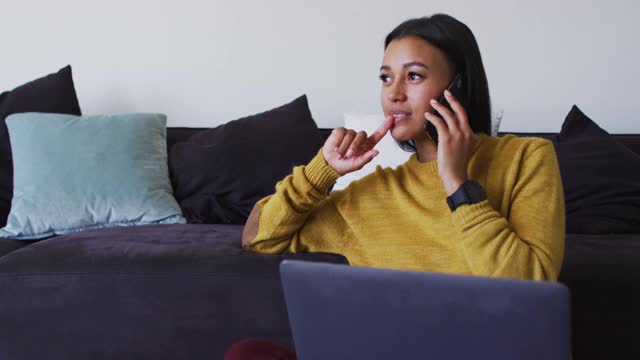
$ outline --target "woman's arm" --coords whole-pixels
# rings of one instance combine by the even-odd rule
[[[565,214],[563,189],[558,165],[553,145],[546,140],[544,144],[532,151],[523,161],[517,181],[511,196],[511,204],[508,218],[504,217],[492,207],[488,200],[472,205],[462,205],[452,213],[452,222],[462,235],[462,250],[472,273],[477,275],[542,280],[557,280],[563,259],[565,234]]]
[[[243,247],[256,252],[271,253],[314,251],[340,252],[344,243],[344,236],[351,233],[347,224],[335,207],[327,194],[329,188],[340,175],[327,163],[320,151],[308,165],[294,168],[293,173],[277,184],[275,193],[259,201],[255,206],[246,223],[242,238]]]
[[[459,206],[452,215],[452,222],[462,234],[462,251],[473,274],[491,276],[544,280],[556,280],[561,267],[564,251],[565,223],[564,197],[559,169],[552,143],[546,141],[524,158],[511,198],[508,219],[495,210],[487,200],[477,204]],[[438,131],[438,170],[446,191],[449,196],[467,179],[467,168],[474,141],[474,135],[465,109],[448,90],[444,92],[453,112],[433,99],[431,104],[443,117],[425,114],[428,121],[432,122]]]
[[[246,249],[250,246],[251,239],[254,239],[257,234],[259,217],[260,215],[260,207],[256,204],[253,208],[250,214],[247,219],[247,220],[243,229],[242,238],[242,247]]]
[[[393,123],[393,117],[387,117],[380,127],[369,136],[363,131],[358,132],[341,128],[334,129],[322,148],[307,166],[295,167],[293,173],[277,184],[275,194],[262,199],[255,205],[246,223],[242,238],[242,246],[253,251],[271,253],[309,251],[319,251],[340,252],[351,232],[348,225],[337,210],[331,198],[327,196],[329,187],[342,175],[358,170],[371,161],[379,152],[372,148],[387,134]]]

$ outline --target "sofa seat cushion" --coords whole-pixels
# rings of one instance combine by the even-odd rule
[[[580,234],[567,234],[565,245],[565,256],[559,280],[571,289],[573,355],[575,359],[640,358],[640,348],[633,345],[640,330],[640,286],[640,234],[618,234],[602,235]]]
[[[0,237],[0,257],[1,257],[16,250],[33,243],[33,241],[19,240],[10,239],[2,237]]]
[[[109,359],[126,354],[126,358],[181,359],[221,359],[226,351],[234,342],[247,338],[263,338],[289,346],[293,345],[277,267],[283,258],[342,263],[347,259],[337,254],[309,253],[270,255],[249,253],[240,248],[242,225],[213,225],[175,224],[89,230],[43,240],[0,257],[0,353],[11,359],[35,359],[42,354],[51,354],[50,359],[72,359],[76,358]]]
[[[240,247],[243,225],[203,224],[162,224],[89,230],[46,239],[35,243],[0,258],[0,272],[26,273],[39,272],[54,273],[77,272],[161,272],[165,273],[186,272],[250,272],[269,264],[275,272],[280,261],[285,258],[307,258],[342,259],[342,256],[321,254],[287,254],[272,256],[247,252]]]

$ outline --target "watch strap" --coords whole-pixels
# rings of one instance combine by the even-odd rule
[[[478,203],[484,201],[487,197],[481,185],[477,182],[473,180],[468,180],[460,186],[460,188],[454,192],[451,196],[447,197],[447,203],[452,212],[456,210],[460,206],[464,204],[473,204]]]

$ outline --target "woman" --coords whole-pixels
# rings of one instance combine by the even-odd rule
[[[354,265],[486,276],[556,281],[563,257],[565,227],[563,190],[553,144],[540,138],[488,137],[491,115],[489,91],[480,53],[473,34],[466,25],[447,15],[439,14],[433,16],[409,20],[401,24],[386,37],[383,63],[380,69],[382,107],[387,119],[372,135],[341,128],[334,130],[316,156],[308,165],[294,168],[293,173],[277,184],[275,193],[259,201],[248,218],[243,235],[243,246],[252,251],[266,253],[299,252],[330,252],[342,254]],[[379,168],[372,174],[351,184],[343,191],[327,192],[338,177],[360,169],[379,153],[373,148],[387,132],[406,150],[413,152],[408,161],[395,169]],[[459,100],[446,90],[458,73],[463,80],[463,90]],[[230,351],[235,356],[251,350],[252,344],[244,342]],[[424,129],[430,122],[437,131],[437,139]],[[436,101],[444,93],[451,110]]]

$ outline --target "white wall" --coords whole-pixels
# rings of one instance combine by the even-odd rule
[[[449,13],[464,22],[474,31],[483,55],[494,103],[504,109],[503,131],[557,131],[572,104],[577,104],[606,129],[615,133],[640,133],[638,98],[640,82],[639,26],[640,2],[631,0],[602,1],[398,0],[232,1],[208,0],[102,0],[13,1],[1,0],[0,31],[2,35],[0,59],[0,90],[9,89],[68,64],[72,65],[81,107],[85,114],[151,111],[168,113],[170,126],[208,127],[280,105],[304,93],[308,94],[313,115],[320,127],[341,126],[344,111],[373,112],[380,111],[378,69],[381,63],[383,37],[404,19],[440,12]]]

